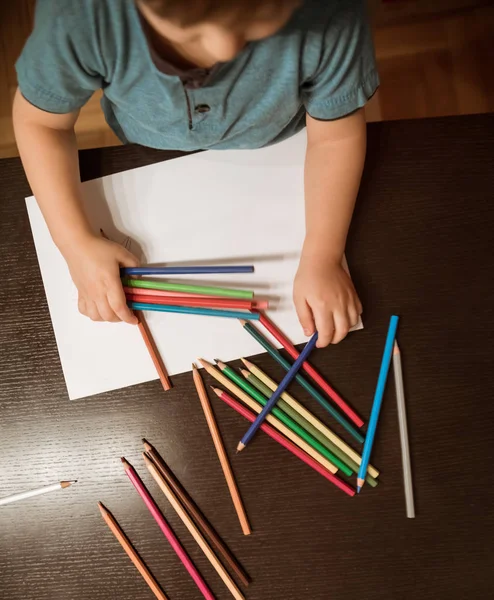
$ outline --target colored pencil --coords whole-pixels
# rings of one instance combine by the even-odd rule
[[[305,361],[302,366],[304,370],[312,379],[340,408],[347,416],[352,421],[359,427],[363,426],[364,422],[361,418],[335,390],[331,386],[312,366],[311,364]],[[263,312],[260,317],[260,322],[266,329],[283,347],[294,360],[298,358],[299,354],[298,350],[294,346]]]
[[[158,351],[143,315],[135,313],[138,319],[138,327],[149,354],[153,362],[162,385],[163,389],[166,391],[170,390],[172,386],[167,373],[166,369]]]
[[[127,303],[130,308],[134,310],[145,311],[184,314],[204,316],[238,319],[259,320],[259,313],[252,313],[214,309],[196,307],[176,306],[168,306],[134,302],[131,301]]]
[[[155,267],[151,266],[143,267],[123,268],[119,269],[122,276],[165,275],[180,275],[203,274],[242,274],[254,272],[254,266],[250,265],[243,266],[239,265],[233,265],[231,266],[193,266]]]
[[[277,405],[272,408],[271,413],[323,456],[326,458],[345,474],[351,476],[353,471],[331,451],[308,431],[300,421],[300,416],[287,405],[283,400],[279,399]],[[267,405],[269,398],[274,394],[269,390],[266,396],[235,372],[232,368],[217,360],[217,364],[221,371],[263,407]]]
[[[214,600],[214,596],[204,580],[197,570],[163,515],[149,492],[133,467],[123,458],[121,458],[126,473],[138,493],[175,552],[185,567],[204,597],[210,600]]]
[[[353,488],[345,482],[340,479],[324,468],[316,461],[289,440],[282,435],[273,427],[265,421],[261,426],[261,430],[312,468],[317,472],[335,485],[349,496],[354,496],[355,492]],[[250,411],[230,396],[225,392],[217,388],[212,389],[218,397],[249,421],[254,422],[255,418],[255,414]]]
[[[159,584],[146,565],[110,511],[100,502],[98,502],[99,509],[107,525],[130,559],[150,588],[158,600],[169,600],[163,591]]]
[[[283,393],[277,405],[284,412],[308,432],[315,439],[324,446],[353,472],[358,472],[359,464],[354,461],[342,450],[335,444],[317,427],[313,423],[317,420],[315,416],[310,413],[300,405],[303,410],[300,412],[297,408],[293,408],[293,405],[285,400],[285,393]],[[273,390],[265,384],[257,377],[249,371],[242,369],[241,373],[247,380],[253,386],[267,398],[270,396]],[[378,483],[369,473],[366,478],[367,483],[372,487],[376,487]],[[308,412],[309,420],[301,413]],[[298,404],[294,399],[290,397],[292,401]],[[338,466],[333,460],[332,462]],[[273,389],[276,389],[276,384]]]
[[[61,481],[54,484],[42,487],[37,489],[8,496],[0,499],[0,506],[19,501],[54,491],[61,489],[65,489],[78,480],[73,481]]]
[[[326,400],[319,391],[312,386],[300,373],[296,373],[295,379],[328,413],[332,415],[335,420],[361,444],[365,440],[362,434]],[[258,330],[249,323],[244,320],[240,319],[241,324],[247,332],[259,342],[259,343],[271,356],[275,360],[287,371],[291,370],[292,365],[289,361],[285,359],[275,347],[262,336]]]
[[[178,306],[184,306],[210,308],[219,308],[239,310],[257,310],[258,307],[256,302],[237,299],[213,298],[214,297],[202,298],[172,297],[165,297],[150,295],[142,295],[134,290],[134,293],[126,293],[126,298],[131,301],[136,302],[165,305]]]
[[[134,288],[139,288],[160,290],[178,292],[192,293],[211,296],[216,296],[246,299],[253,299],[254,293],[250,291],[223,288],[211,286],[205,286],[158,281],[124,278],[122,282],[124,286]]]
[[[251,530],[247,516],[226,451],[224,447],[223,441],[212,410],[202,378],[195,364],[192,364],[193,379],[214,445],[229,491],[236,512],[244,535],[249,535]]]
[[[244,596],[225,568],[216,556],[202,534],[176,496],[153,462],[147,454],[143,452],[143,457],[147,468],[153,478],[158,485],[185,526],[231,593],[236,600],[245,600]]]
[[[297,411],[304,418],[308,421],[337,448],[348,457],[351,462],[349,465],[356,471],[358,471],[358,466],[361,462],[361,456],[343,440],[302,405],[289,394],[285,391],[281,397],[284,401]],[[278,383],[267,376],[267,374],[258,367],[242,357],[242,361],[249,371],[254,376],[273,392],[278,387]],[[379,472],[376,468],[369,464],[368,469],[368,473],[374,480],[379,476]],[[353,465],[357,465],[356,469]]]
[[[307,358],[315,347],[318,339],[318,332],[316,332],[305,346],[300,355],[290,368],[278,387],[273,393],[254,422],[250,426],[237,446],[237,452],[241,452],[247,445],[254,436],[257,431],[269,412],[271,412],[281,395],[296,376],[306,358]]]
[[[215,296],[208,295],[191,293],[172,291],[159,290],[155,289],[151,289],[139,287],[130,287],[125,285],[123,288],[126,294],[136,294],[148,296],[165,297],[188,298],[212,298]]]
[[[286,426],[277,418],[269,413],[267,420],[270,424],[318,462],[325,468],[332,473],[336,473],[338,469],[329,461],[315,450],[301,438]],[[263,408],[250,396],[232,382],[217,369],[212,365],[202,359],[198,359],[201,364],[211,376],[241,400],[253,411],[259,414]]]
[[[408,434],[406,409],[400,348],[395,340],[393,355],[393,364],[399,425],[403,472],[406,507],[406,513],[408,518],[415,518],[414,497]]]
[[[362,454],[362,461],[359,469],[357,481],[357,493],[359,493],[364,484],[365,477],[369,460],[373,445],[376,430],[384,393],[391,360],[399,317],[397,316],[392,316],[390,322],[387,335],[376,389],[367,432]]]
[[[153,461],[155,465],[165,479],[189,514],[194,520],[196,524],[215,547],[239,578],[244,585],[248,586],[250,582],[248,575],[213,528],[206,519],[197,506],[158,452],[147,440],[142,439],[146,451]]]

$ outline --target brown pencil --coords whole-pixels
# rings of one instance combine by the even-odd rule
[[[195,364],[192,365],[193,373],[193,378],[198,394],[216,450],[230,493],[235,508],[241,525],[244,535],[249,535],[251,531],[247,516],[224,446],[212,409],[211,405],[200,374]]]
[[[154,342],[146,322],[142,314],[135,312],[138,319],[138,327],[149,354],[154,364],[165,392],[166,391],[170,390],[172,386],[165,368]]]
[[[106,523],[139,572],[155,595],[160,600],[168,600],[168,598],[162,590],[159,584],[147,567],[113,516],[100,501],[98,503],[99,509]]]
[[[158,485],[187,529],[206,556],[233,596],[237,600],[245,600],[245,598],[228,572],[214,553],[202,534],[197,527],[194,522],[185,509],[154,463],[146,453],[142,453],[147,468],[155,481]]]
[[[147,440],[143,439],[143,443],[147,453],[154,463],[156,467],[173,491],[196,524],[215,547],[245,586],[248,586],[250,582],[249,577],[225,544],[203,515],[197,506],[158,452]]]

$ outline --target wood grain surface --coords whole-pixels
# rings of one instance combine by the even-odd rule
[[[340,345],[313,354],[313,365],[368,419],[390,313],[400,314],[399,339],[403,354],[417,514],[416,520],[405,519],[397,414],[392,381],[385,396],[372,462],[381,470],[380,485],[350,499],[262,434],[248,450],[236,457],[233,449],[247,427],[245,421],[213,396],[211,400],[253,529],[252,536],[242,536],[190,374],[174,377],[174,388],[165,394],[158,381],[78,401],[68,400],[24,203],[30,191],[17,158],[0,161],[0,495],[6,495],[66,479],[78,479],[80,483],[62,491],[0,508],[0,599],[5,600],[147,600],[153,596],[103,522],[96,503],[99,499],[111,510],[171,600],[200,598],[193,584],[124,474],[119,457],[124,456],[137,468],[174,529],[219,600],[231,597],[146,471],[140,457],[142,436],[154,444],[253,579],[246,593],[248,600],[439,599],[482,599],[492,597],[492,567],[494,528],[490,471],[494,457],[492,392],[494,312],[493,248],[494,236],[494,116],[478,116],[376,124],[369,127],[369,153],[361,191],[349,239],[348,258],[365,310],[365,330],[351,335]],[[81,152],[81,171],[85,179],[169,158],[171,154],[130,147]],[[326,422],[326,414],[294,383],[289,391]],[[274,378],[281,379],[282,370],[263,354],[253,361]]]

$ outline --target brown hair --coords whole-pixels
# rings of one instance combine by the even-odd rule
[[[282,6],[288,3],[298,4],[298,0],[139,0],[159,16],[175,21],[184,27],[194,25],[206,20],[210,20],[230,14],[239,15],[247,15],[251,18],[261,13],[267,18],[276,13]]]

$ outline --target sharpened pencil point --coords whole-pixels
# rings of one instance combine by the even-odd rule
[[[254,366],[254,364],[247,360],[248,359],[242,358],[240,359],[247,368],[247,369],[251,370]]]
[[[247,323],[247,321],[242,319],[239,319],[239,321],[243,328]]]
[[[245,369],[240,369],[241,374],[247,379],[251,374],[250,371],[249,371]]]
[[[131,465],[128,462],[124,457],[121,457],[120,459],[124,466],[125,469],[130,468]]]
[[[395,339],[393,353],[396,354],[400,354],[400,349],[396,340]]]
[[[241,442],[238,443],[236,451],[237,454],[241,452],[245,447],[245,445]]]
[[[223,371],[226,367],[227,365],[225,363],[218,359],[214,359],[218,367]]]
[[[359,486],[357,486],[357,494],[359,494],[361,490],[361,487]]]

